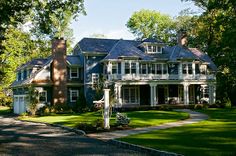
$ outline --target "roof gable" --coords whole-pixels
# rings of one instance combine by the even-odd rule
[[[128,57],[129,58],[135,58],[143,60],[150,60],[154,59],[152,57],[145,54],[139,49],[137,47],[136,48],[132,42],[125,40],[121,40],[117,42],[106,57],[103,59],[106,60],[116,59]]]

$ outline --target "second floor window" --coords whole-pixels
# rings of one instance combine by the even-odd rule
[[[117,74],[117,64],[116,63],[112,63],[112,74]]]
[[[97,84],[99,80],[99,74],[97,73],[92,73],[92,84]]]
[[[182,66],[182,70],[183,74],[192,74],[193,73],[192,68],[192,64],[188,63],[184,63]]]
[[[70,68],[70,78],[78,78],[79,76],[78,68],[73,67],[75,68]]]
[[[130,74],[130,63],[125,63],[125,74]]]
[[[134,74],[136,73],[136,63],[131,63],[131,73]]]
[[[140,67],[141,74],[147,74],[147,64],[141,64]]]

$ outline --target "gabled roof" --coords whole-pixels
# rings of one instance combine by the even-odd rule
[[[198,60],[209,63],[209,67],[213,70],[217,70],[217,68],[216,66],[208,55],[201,51],[196,48],[188,48],[183,46],[177,45],[176,46],[168,47],[167,46],[164,50],[169,56],[169,61],[173,61],[174,62],[178,60],[194,60]]]
[[[22,65],[18,68],[16,69],[19,70],[23,69],[27,67],[39,66],[40,67],[44,65],[50,58],[49,56],[48,58],[42,59],[43,58],[35,59],[34,59]]]
[[[67,60],[70,66],[71,65],[74,66],[72,65],[77,66],[82,66],[82,64],[78,55],[67,55]]]
[[[134,45],[133,43],[126,40],[119,40],[110,51],[108,55],[103,59],[103,61],[108,60],[124,58],[126,57],[131,58],[135,58],[143,60],[153,60],[153,58],[152,57],[147,55],[135,46]]]
[[[116,43],[119,42],[119,39],[108,39],[92,38],[83,38],[79,43],[79,45],[80,49],[84,52],[92,52],[90,53],[96,52],[109,53]],[[141,43],[140,41],[130,40],[122,40],[129,43],[133,45],[134,46],[138,47]]]
[[[193,54],[201,60],[205,62],[208,62],[209,64],[209,66],[211,69],[216,71],[217,69],[216,65],[214,63],[208,55],[196,48],[189,48]]]
[[[106,39],[90,38],[83,38],[79,43],[80,49],[84,52],[103,52],[108,53],[112,48],[118,41],[119,40],[110,39]]]
[[[155,38],[147,38],[143,40],[142,39],[142,43],[155,43],[164,44],[164,42],[160,40],[158,40]]]

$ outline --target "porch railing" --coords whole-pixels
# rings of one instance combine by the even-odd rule
[[[183,74],[182,76],[178,75],[170,74],[122,74],[109,74],[108,76],[108,80],[112,81],[113,80],[215,80],[215,76],[213,74],[209,75],[201,75],[203,74],[191,75]]]

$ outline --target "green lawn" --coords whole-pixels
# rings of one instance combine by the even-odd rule
[[[130,127],[140,127],[158,125],[163,123],[172,122],[179,120],[185,119],[189,117],[189,113],[170,111],[161,111],[152,110],[148,111],[138,111],[128,112],[126,113],[129,118],[131,118],[131,119]],[[102,119],[102,117],[101,112],[86,112],[88,113],[76,114],[56,114],[48,116],[34,117],[20,117],[20,119],[24,120],[42,122],[57,124],[60,124],[71,127],[75,127],[80,123],[92,124],[96,123],[97,119]],[[115,114],[114,114],[111,119],[111,125],[115,125]]]
[[[10,113],[11,113],[10,107],[2,106],[0,106],[0,115],[6,115]]]
[[[224,155],[232,155],[232,156],[236,155],[236,109],[211,109],[202,111],[200,111],[207,114],[210,116],[209,120],[194,124],[164,130],[154,131],[149,133],[134,135],[119,139],[120,140],[153,148],[167,151],[174,152],[186,155],[194,155],[199,156],[199,155],[203,156],[205,155],[209,156]]]

